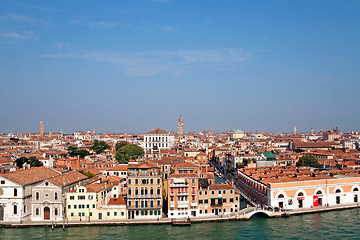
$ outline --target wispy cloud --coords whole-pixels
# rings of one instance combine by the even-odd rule
[[[53,24],[49,22],[39,19],[35,17],[21,14],[13,13],[8,13],[10,14],[0,16],[0,22],[13,23],[31,24],[38,25],[46,25],[50,26]]]
[[[33,38],[35,37],[35,32],[31,31],[13,31],[9,32],[0,32],[0,38],[7,40],[12,40],[21,41]]]
[[[137,23],[130,24],[130,23],[115,22],[107,21],[87,21],[76,19],[70,21],[71,24],[77,25],[90,28],[97,29],[105,29],[116,28],[133,29],[137,30],[154,31],[161,31],[175,33],[186,33],[182,31],[181,31],[176,28],[175,27],[161,24],[149,22]]]
[[[54,45],[55,47],[60,49],[69,47],[70,45],[70,44],[63,42],[55,42]]]
[[[154,75],[162,73],[171,73],[177,75],[200,69],[229,69],[237,69],[240,63],[244,62],[252,57],[251,53],[242,49],[236,48],[221,48],[223,49],[201,50],[164,51],[152,51],[136,53],[113,53],[97,51],[49,54],[41,56],[48,58],[75,58],[107,63],[119,68],[126,74],[130,75],[145,76]]]
[[[59,10],[54,8],[42,6],[35,5],[29,4],[20,4],[17,6],[30,9],[40,10],[38,11],[53,12],[58,12]]]
[[[90,27],[91,28],[109,28],[122,27],[126,27],[126,25],[122,23],[117,22],[99,21],[89,21],[75,20],[71,20],[70,23],[73,24]]]

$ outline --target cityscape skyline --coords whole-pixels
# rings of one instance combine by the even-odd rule
[[[290,2],[286,1],[261,1],[257,2],[225,1],[190,2],[173,0],[157,1],[146,0],[142,1],[109,1],[105,2],[89,1],[40,2],[36,1],[3,1],[0,11],[0,59],[1,107],[0,132],[24,133],[37,131],[38,122],[45,121],[45,131],[70,133],[79,130],[85,131],[94,129],[98,132],[120,132],[143,133],[158,127],[171,131],[176,131],[176,121],[180,114],[184,116],[184,132],[197,132],[213,128],[216,133],[238,128],[246,131],[275,132],[293,132],[293,127],[297,125],[297,132],[309,132],[312,127],[316,131],[337,126],[344,131],[360,131],[357,120],[360,116],[360,112],[356,110],[356,103],[360,100],[357,90],[360,86],[359,75],[360,33],[356,31],[360,26],[360,3],[356,1],[315,1]]]

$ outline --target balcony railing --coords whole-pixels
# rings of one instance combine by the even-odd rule
[[[211,207],[220,207],[224,204],[221,203],[211,203]]]
[[[128,193],[127,197],[128,199],[137,198],[160,198],[163,196],[160,194],[139,194],[129,195]]]

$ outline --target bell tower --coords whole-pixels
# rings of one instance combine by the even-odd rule
[[[178,120],[178,129],[177,134],[178,136],[182,136],[183,134],[183,119],[181,115],[180,116]]]
[[[40,137],[43,137],[44,135],[44,125],[43,121],[40,121],[39,128],[39,133]]]

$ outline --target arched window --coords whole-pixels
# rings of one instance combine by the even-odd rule
[[[58,208],[55,208],[54,211],[54,212],[57,217],[58,213]]]
[[[360,190],[356,187],[352,190],[355,192],[359,191]]]
[[[16,215],[17,213],[17,205],[14,205],[13,208],[13,214]]]
[[[55,200],[58,200],[58,193],[56,191],[54,195]]]
[[[316,192],[316,195],[322,195],[323,194],[321,190],[320,190]]]
[[[341,193],[341,191],[342,190],[338,189],[334,192],[337,193]]]
[[[128,190],[128,195],[131,195],[131,187],[129,187]]]
[[[150,195],[153,195],[154,194],[153,187],[151,187],[150,190]]]
[[[298,192],[298,196],[304,196],[303,192],[300,192],[299,194]]]
[[[39,208],[36,208],[36,212],[35,210],[37,216],[38,214],[39,216]]]
[[[39,200],[39,192],[36,192],[36,200]]]
[[[138,187],[136,187],[135,190],[135,195],[138,195]]]
[[[284,198],[284,196],[285,195],[281,194],[277,197],[280,198]]]

